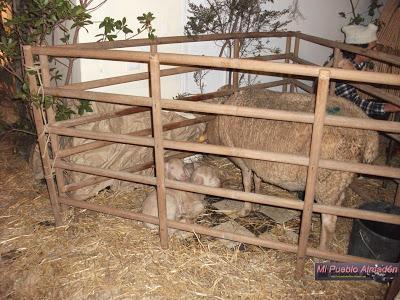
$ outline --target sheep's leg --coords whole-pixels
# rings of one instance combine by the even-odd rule
[[[255,191],[255,193],[259,194],[261,190],[261,178],[259,177],[254,173],[253,176]]]
[[[250,169],[246,168],[244,169],[242,169],[242,171],[243,183],[245,192],[251,192],[252,174],[253,173]],[[254,207],[253,203],[249,202],[245,202],[243,207],[239,213],[239,216],[244,217],[244,216],[248,216],[250,213],[254,208]]]
[[[233,158],[229,158],[241,169],[242,175],[242,179],[245,193],[246,192],[251,192],[252,184],[252,176],[253,172],[248,168],[242,159],[231,157]],[[239,213],[239,216],[243,217],[249,215],[249,214],[253,209],[253,204],[248,202],[245,202],[243,207]]]
[[[337,216],[326,214],[322,214],[322,225],[319,250],[328,250],[329,248],[328,246],[333,238],[335,231],[336,226]]]
[[[320,240],[320,244],[319,249],[322,250],[329,250],[329,246],[334,236],[337,220],[337,216],[333,215],[326,214],[322,214],[321,216],[322,222],[321,235]],[[345,195],[343,191],[338,198],[339,202],[335,205],[340,205],[343,201]]]

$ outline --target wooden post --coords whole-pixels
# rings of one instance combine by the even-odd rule
[[[56,226],[59,226],[63,224],[62,216],[60,210],[60,205],[58,199],[57,191],[55,183],[53,179],[52,171],[52,167],[48,151],[45,130],[44,121],[44,117],[41,109],[32,104],[31,106],[33,111],[34,120],[36,128],[39,147],[41,155],[43,166],[44,173],[48,189]],[[34,68],[34,64],[33,59],[32,50],[31,46],[23,46],[24,57],[25,63],[25,69]],[[36,77],[33,73],[27,72],[28,81],[31,95],[36,97],[39,93]]]
[[[42,83],[44,87],[51,87],[51,77],[49,72],[48,55],[39,55],[40,64],[42,77]],[[56,179],[58,190],[59,196],[65,196],[65,193],[61,192],[64,190],[65,184],[64,172],[61,168],[56,168],[55,171]],[[53,154],[53,159],[56,159],[60,149],[59,136],[55,134],[50,134],[51,147]],[[47,119],[48,121],[48,125],[54,124],[56,122],[55,113],[51,105],[46,111]],[[65,205],[61,204],[61,209],[63,210],[67,209]]]
[[[335,48],[334,50],[333,65],[331,65],[335,68],[339,67],[338,66],[339,60],[339,58],[341,51],[339,48]],[[329,94],[332,96],[336,95],[335,94],[335,82],[331,82],[330,86],[330,90]]]
[[[300,40],[300,39],[296,34],[295,41],[294,50],[294,54],[292,55],[297,58],[299,54]],[[290,92],[293,93],[294,91],[294,87],[295,87],[293,83],[290,86]]]
[[[397,185],[395,197],[394,201],[394,205],[400,207],[400,180],[395,180],[395,182]]]
[[[235,71],[233,73],[232,80],[233,92],[235,92],[235,93],[239,91],[239,72]],[[236,58],[236,59],[240,57],[240,44],[241,44],[239,39],[235,39],[234,42],[234,58]]]
[[[286,39],[286,43],[285,54],[288,55],[290,54],[291,49],[291,45],[292,37],[290,36],[289,35]],[[287,86],[289,85],[285,84],[282,87],[282,92],[287,92]],[[289,63],[290,62],[289,58],[285,58],[285,63]],[[284,79],[283,77],[282,79]]]
[[[326,70],[321,70],[318,79],[318,85],[316,99],[315,117],[313,127],[311,145],[310,156],[307,177],[304,203],[301,226],[298,250],[297,254],[296,279],[302,277],[304,270],[305,257],[311,225],[313,205],[315,194],[319,160],[321,148],[326,107],[329,89],[330,72]]]
[[[162,125],[161,102],[160,71],[160,65],[158,57],[158,54],[153,52],[150,58],[150,70],[151,86],[152,108],[152,119],[154,143],[154,151],[156,171],[156,182],[158,206],[159,226],[160,242],[162,249],[168,249],[168,233],[167,222],[166,199],[165,177],[164,162],[163,130]]]
[[[150,51],[152,54],[156,54],[157,52],[157,44],[151,44],[150,47]]]

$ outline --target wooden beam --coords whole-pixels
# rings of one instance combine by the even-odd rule
[[[256,245],[273,249],[296,253],[297,249],[297,245],[288,244],[276,241],[266,239],[262,239],[214,229],[195,224],[187,224],[171,220],[167,220],[168,227],[186,231],[215,237],[225,239]],[[116,208],[99,205],[92,203],[63,197],[60,200],[65,204],[84,209],[86,209],[129,219],[141,221],[147,223],[158,224],[158,219],[155,217]],[[355,256],[338,254],[309,247],[306,252],[307,255],[329,260],[344,262],[351,262],[374,263],[380,264],[384,262]]]
[[[295,36],[295,40],[294,51],[293,56],[295,57],[299,57],[300,41],[299,37],[297,36]],[[291,84],[290,87],[290,92],[294,93],[294,86],[295,88],[294,84]]]
[[[42,111],[37,106],[32,103],[31,105],[34,117],[34,120],[36,128],[39,147],[43,165],[43,169],[48,190],[52,209],[54,215],[55,221],[56,226],[61,226],[63,222],[57,191],[56,185],[53,178],[53,167],[50,160],[47,144],[47,139],[45,129],[43,122],[43,118]],[[24,59],[27,70],[26,74],[28,79],[29,89],[32,96],[38,96],[39,94],[36,77],[36,74],[32,74],[29,70],[33,70],[35,69],[32,51],[32,46],[23,46]]]
[[[101,183],[105,181],[110,180],[110,177],[95,176],[85,180],[67,185],[65,186],[64,190],[65,192],[69,192],[77,190],[92,185]],[[128,172],[133,173],[145,170],[154,166],[154,160],[150,160],[152,161],[143,162],[145,163],[135,164],[134,166],[119,170],[121,172]],[[165,157],[165,161],[168,161],[172,159],[177,158],[179,159],[187,157],[192,155],[195,154],[190,152],[186,152],[184,153],[180,153],[172,155]]]
[[[332,67],[337,68],[339,63],[339,58],[341,54],[341,50],[339,48],[335,48],[334,50],[333,63]],[[331,96],[334,96],[335,94],[335,87],[336,83],[332,81],[330,87],[330,92],[329,92]]]
[[[146,38],[141,39],[123,40],[114,41],[98,42],[83,43],[71,45],[61,45],[57,47],[64,48],[76,48],[78,47],[82,49],[109,49],[118,48],[133,47],[155,45],[171,44],[184,43],[197,42],[212,41],[232,39],[255,38],[285,37],[295,34],[291,31],[287,31],[285,32],[258,32],[236,33],[214,34],[201,35],[191,36],[179,36],[159,37],[153,40]]]
[[[291,51],[291,44],[292,38],[293,37],[289,36],[286,38],[285,53],[285,63],[289,63],[290,62],[289,57],[289,55]],[[287,92],[287,84],[284,84],[282,87],[282,92]]]
[[[312,123],[314,119],[313,113],[293,112],[280,110],[264,109],[227,105],[204,103],[197,103],[195,106],[191,101],[162,99],[161,104],[163,109],[172,110],[181,110],[201,113],[220,114],[236,116],[259,118],[265,118],[286,121],[291,121],[307,123]],[[118,104],[125,104],[150,106],[149,97],[143,97],[123,95],[110,93],[105,93],[82,91],[75,91],[58,88],[45,88],[45,94],[62,97],[84,99],[93,100]],[[359,118],[335,116],[327,116],[326,121],[326,125],[338,126],[352,128],[377,130],[395,133],[400,133],[400,122],[375,120],[364,118]],[[267,83],[263,86],[269,86],[270,83]]]
[[[42,83],[44,87],[51,87],[51,78],[48,59],[47,55],[40,55],[39,57],[41,72],[42,79]],[[64,175],[64,170],[57,168],[55,171],[55,177],[57,185],[58,193],[61,197],[66,195],[62,192],[66,183]],[[55,134],[50,134],[51,150],[54,155],[58,155],[57,154],[60,149],[60,144],[59,137]],[[48,122],[47,126],[50,126],[56,123],[56,116],[52,104],[46,109],[46,113]],[[67,208],[61,205],[61,208],[63,211]]]
[[[218,197],[261,204],[298,210],[302,210],[304,206],[304,202],[290,198],[271,196],[221,188],[216,188],[179,181],[170,180],[166,179],[165,183],[167,188],[197,193],[213,195]],[[113,178],[125,181],[133,182],[151,185],[156,185],[155,177],[134,174],[124,171],[118,171],[65,162],[57,158],[54,164],[57,167],[72,171],[95,175],[109,178]],[[340,216],[348,218],[353,218],[376,221],[382,221],[393,224],[400,224],[400,216],[391,214],[382,213],[360,209],[337,206],[325,205],[316,203],[313,207],[313,212]]]
[[[239,79],[239,73],[238,71],[234,71],[233,73],[232,80],[232,84],[233,92],[235,92],[235,93],[239,91],[240,84]],[[239,39],[235,39],[234,42],[234,50],[233,57],[237,59],[240,58],[240,53],[241,43]]]
[[[61,158],[73,155],[80,153],[97,149],[113,144],[114,142],[105,141],[96,141],[87,143],[73,147],[61,150],[58,152],[57,156]],[[215,116],[204,116],[193,119],[185,120],[181,121],[173,122],[163,125],[163,131],[168,131],[176,129],[201,123],[207,122],[215,118]],[[152,128],[147,128],[149,129],[144,129],[129,133],[125,134],[131,136],[146,136],[152,134]]]
[[[322,70],[319,76],[317,94],[316,96],[315,119],[313,126],[311,144],[309,163],[307,175],[304,204],[302,215],[296,266],[296,276],[298,279],[303,276],[304,270],[305,258],[311,226],[313,209],[313,204],[315,196],[318,170],[320,159],[321,148],[324,124],[324,118],[325,120],[327,102],[329,94],[329,85],[330,75],[329,71]]]
[[[62,87],[68,89],[80,90],[84,90],[119,84],[138,81],[145,80],[149,78],[149,72],[142,72],[133,74],[118,76],[111,77],[84,82],[77,83],[73,83]],[[175,67],[177,68],[172,68],[161,70],[160,75],[162,77],[180,74],[197,71],[203,68],[185,67]]]
[[[182,54],[159,53],[160,64],[173,65],[199,66],[223,69],[236,69],[269,73],[274,73],[294,75],[299,75],[313,77],[317,77],[321,69],[329,69],[332,79],[336,79],[350,81],[356,81],[392,85],[400,85],[400,76],[393,74],[350,70],[290,64],[277,63],[265,61],[259,61],[252,59],[238,59]],[[93,50],[69,48],[47,47],[33,47],[35,54],[40,55],[40,54],[52,56],[78,58],[86,58],[133,62],[148,62],[150,58],[149,52],[114,50]]]
[[[397,96],[384,91],[378,88],[371,86],[372,85],[362,84],[352,83],[353,86],[360,90],[373,96],[393,104],[400,106],[400,97]]]
[[[382,52],[374,50],[367,49],[351,45],[322,38],[308,35],[298,32],[295,35],[304,40],[331,48],[336,48],[350,52],[351,52],[375,59],[381,61],[386,62],[392,64],[396,66],[400,66],[400,61],[398,56],[389,54]]]
[[[150,58],[150,76],[152,104],[152,125],[154,140],[155,172],[156,170],[156,185],[158,209],[159,229],[160,240],[161,248],[166,249],[168,248],[168,234],[167,217],[166,198],[165,175],[164,148],[162,121],[161,93],[160,72],[160,62],[158,56],[158,54],[153,52]]]

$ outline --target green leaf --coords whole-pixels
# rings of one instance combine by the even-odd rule
[[[93,111],[91,105],[90,101],[86,100],[80,100],[80,103],[78,107],[78,113],[79,115],[83,115],[86,112],[91,112]]]
[[[117,35],[106,35],[106,39],[107,37],[108,41],[113,41],[116,37],[117,39]]]
[[[133,33],[133,32],[130,28],[126,27],[125,27],[122,29],[123,33],[128,34],[129,33]]]

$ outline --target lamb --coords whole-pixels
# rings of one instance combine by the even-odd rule
[[[243,148],[308,156],[310,149],[312,125],[301,123],[226,116],[221,115],[209,124],[207,132],[209,143]],[[364,130],[325,126],[324,128],[321,155],[321,159],[328,159],[357,162],[372,162],[378,155],[378,137],[377,132]],[[252,175],[254,179],[255,192],[259,193],[261,180],[291,191],[300,191],[305,190],[307,167],[273,162],[236,158],[231,159],[242,171],[243,184],[246,192],[250,192]],[[248,90],[232,95],[224,104],[242,106],[308,112],[314,112],[315,97],[309,94],[281,93],[266,91]],[[344,200],[344,191],[350,184],[355,176],[354,173],[324,169],[320,169],[318,173],[316,191],[316,199],[318,203],[333,205],[341,205]],[[349,101],[338,97],[328,97],[327,112],[331,111],[341,115],[362,118],[367,118],[362,110]],[[322,214],[322,230],[320,240],[320,249],[326,251],[335,231],[337,216]],[[245,203],[240,213],[243,217],[253,209],[252,203]]]
[[[179,221],[190,224],[204,211],[204,201],[205,195],[169,189],[166,189],[166,196],[167,219],[172,220]],[[190,178],[190,182],[192,183],[214,187],[221,187],[221,182],[216,171],[212,168],[207,166],[200,166],[194,170]],[[147,197],[143,203],[143,207],[142,212],[145,214],[158,217],[157,194],[155,190]],[[157,225],[149,224],[145,223],[146,226],[151,229],[157,228]],[[178,230],[174,229],[168,229],[169,234],[173,234]]]
[[[203,185],[211,187],[221,187],[221,181],[219,177],[218,172],[213,168],[209,166],[204,165],[200,165],[200,166],[195,167],[194,172],[192,173],[190,181],[193,183],[200,185]],[[204,194],[202,197],[204,198]]]
[[[172,158],[174,159],[171,159],[165,163],[165,177],[169,179],[180,181],[185,181],[189,179],[191,174],[191,173],[185,166],[184,162],[181,160],[177,158]]]

